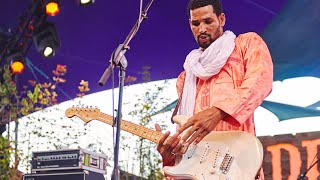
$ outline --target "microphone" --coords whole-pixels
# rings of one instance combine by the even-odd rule
[[[109,61],[110,63],[109,67],[107,68],[101,77],[98,83],[100,86],[104,86],[106,82],[110,76],[114,68],[114,67],[119,65],[125,69],[127,66],[127,60],[124,55],[124,53],[126,50],[127,49],[123,49],[123,44],[120,44],[117,48],[117,49],[112,52],[114,53],[112,53]]]
[[[101,77],[98,83],[100,86],[104,86],[106,82],[110,76],[112,72],[114,67],[113,63],[110,63],[109,67],[107,68]]]

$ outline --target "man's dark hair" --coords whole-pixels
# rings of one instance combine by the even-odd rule
[[[192,10],[209,5],[212,5],[214,10],[214,13],[218,16],[223,12],[222,8],[222,4],[221,4],[220,0],[190,0],[188,6],[188,15],[190,18],[190,10]]]

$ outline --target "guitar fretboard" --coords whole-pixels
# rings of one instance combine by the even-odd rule
[[[138,136],[149,140],[153,142],[157,143],[162,136],[163,134],[160,132],[146,128],[142,126],[129,122],[125,120],[122,120],[121,123],[121,129],[130,133]],[[108,124],[111,125],[113,124],[113,117],[109,115],[102,113],[100,113],[97,119],[98,120],[100,121]]]

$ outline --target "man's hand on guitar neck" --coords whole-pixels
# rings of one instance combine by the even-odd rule
[[[177,133],[171,137],[169,137],[170,133],[169,131],[162,136],[157,145],[157,150],[160,154],[162,157],[164,166],[173,166],[175,162],[176,155],[173,153],[180,150],[182,146],[181,145],[179,142],[181,138]],[[161,132],[161,129],[159,125],[155,123],[155,127],[156,131]]]
[[[188,129],[184,134],[181,141],[185,142],[185,145],[188,146],[194,142],[197,144],[216,127],[221,120],[227,116],[227,114],[223,111],[215,107],[210,107],[212,108],[207,109],[196,114],[189,118],[187,122],[181,126],[176,134],[180,134],[182,133],[187,129]]]

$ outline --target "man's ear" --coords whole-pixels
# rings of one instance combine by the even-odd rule
[[[224,13],[221,13],[218,18],[219,18],[220,23],[223,28],[226,22],[226,17]]]

